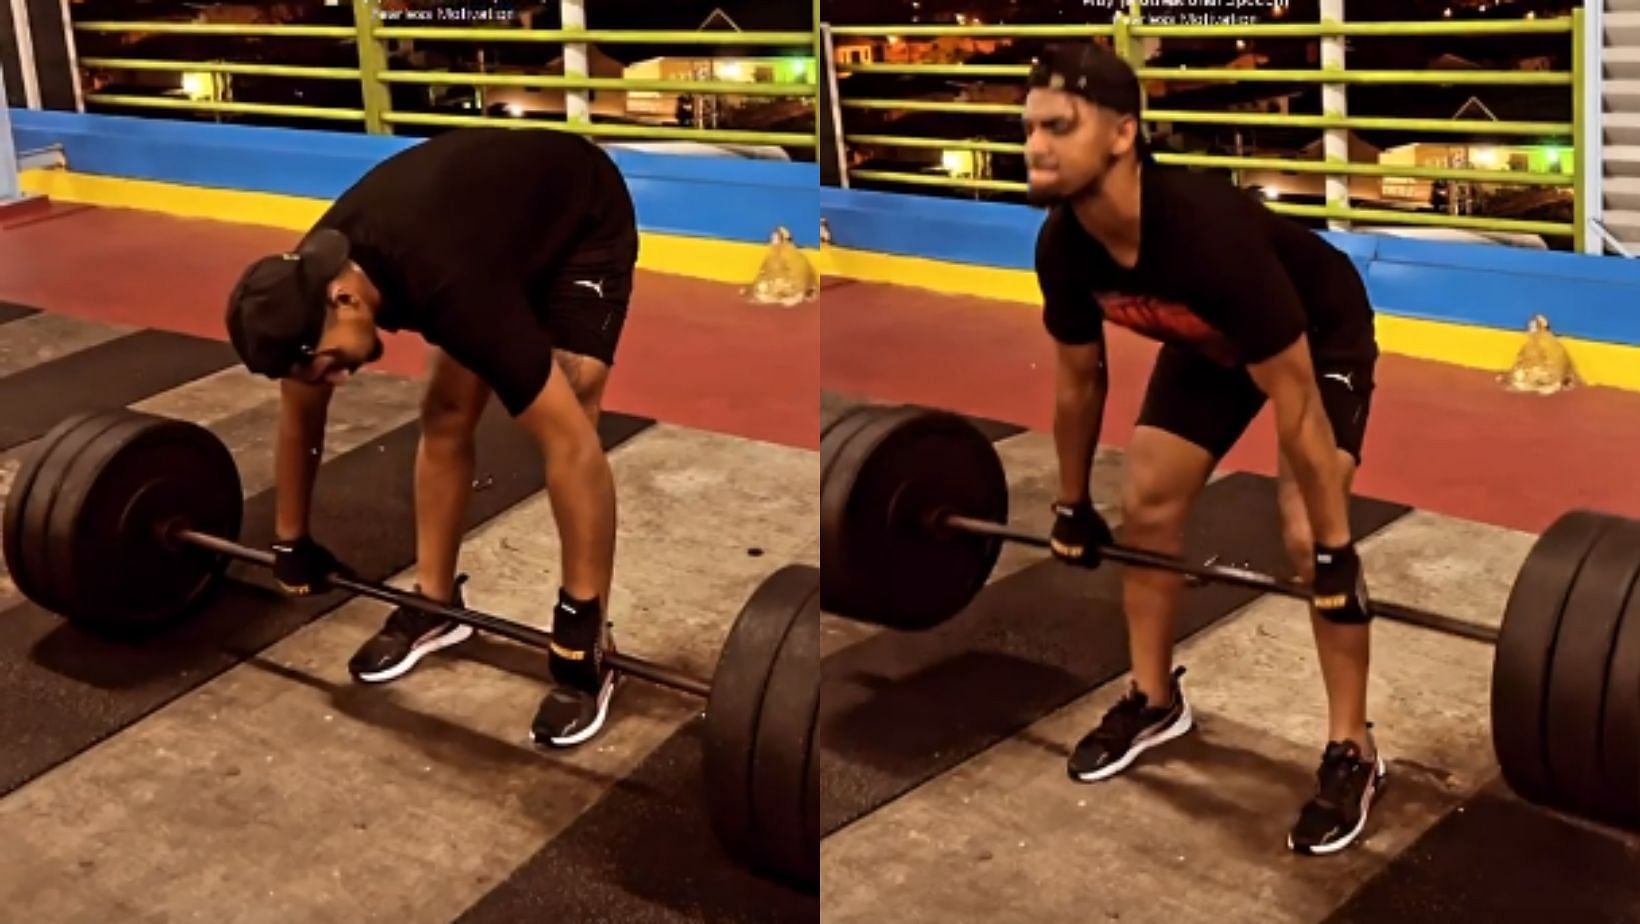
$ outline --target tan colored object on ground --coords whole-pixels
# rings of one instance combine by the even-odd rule
[[[780,227],[772,234],[770,247],[752,285],[742,292],[754,303],[791,307],[816,298],[820,289],[818,273],[794,242],[788,229]]]
[[[1521,347],[1510,370],[1499,377],[1509,391],[1548,395],[1577,386],[1579,382],[1569,354],[1565,347],[1552,332],[1547,318],[1540,314],[1534,316],[1529,324],[1526,343]]]

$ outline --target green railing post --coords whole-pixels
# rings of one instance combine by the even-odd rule
[[[391,99],[388,87],[379,77],[388,67],[385,45],[374,33],[378,25],[376,17],[377,4],[372,0],[352,0],[363,104],[367,132],[374,134],[391,134],[391,127],[383,116],[391,110]]]
[[[1590,173],[1583,162],[1586,121],[1585,117],[1587,70],[1586,48],[1583,27],[1584,9],[1580,5],[1572,10],[1573,125],[1571,159],[1575,182],[1573,188],[1574,222],[1573,252],[1586,254],[1587,233],[1589,229],[1588,210],[1591,182]],[[1598,253],[1605,251],[1603,243]]]
[[[1132,0],[1127,12],[1118,16],[1115,21],[1112,42],[1114,52],[1136,70],[1145,62],[1136,59],[1137,57],[1131,33],[1131,26],[1138,13],[1138,0]]]

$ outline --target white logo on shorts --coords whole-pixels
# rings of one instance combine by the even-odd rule
[[[594,291],[600,299],[604,297],[603,284],[603,280],[576,280],[573,284],[588,288]]]
[[[1352,381],[1353,373],[1346,374],[1342,373],[1324,373],[1323,378],[1336,380],[1342,383],[1345,387],[1353,392],[1353,386]]]

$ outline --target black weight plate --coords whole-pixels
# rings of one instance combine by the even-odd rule
[[[1574,511],[1561,516],[1538,538],[1522,565],[1508,598],[1494,658],[1491,711],[1493,746],[1504,776],[1513,790],[1526,799],[1548,805],[1557,804],[1546,752],[1545,716],[1551,664],[1563,609],[1585,557],[1612,519],[1589,511]]]
[[[858,427],[844,425],[854,416],[863,413],[880,413],[896,406],[878,405],[855,405],[840,415],[822,430],[820,445],[821,463],[821,481],[822,485],[826,482],[830,469],[842,456],[838,450],[860,431]]]
[[[806,796],[804,800],[803,813],[804,836],[806,841],[815,843],[817,851],[821,837],[819,827],[819,809],[820,805],[818,727],[819,701],[817,697],[813,719],[811,723],[815,730],[810,739],[805,771],[806,785]]]
[[[829,613],[911,632],[937,626],[960,612],[984,586],[1000,552],[1000,539],[930,530],[928,524],[937,510],[1005,523],[1008,513],[1008,487],[1001,461],[991,441],[968,421],[956,414],[910,407],[863,410],[831,430],[833,458],[823,460],[821,507],[822,607]]]
[[[719,654],[706,710],[703,763],[708,810],[713,828],[728,854],[747,867],[758,868],[765,862],[760,853],[753,806],[753,768],[766,691],[787,636],[802,614],[810,611],[810,600],[817,594],[818,574],[814,567],[791,564],[771,574],[756,589],[738,615]]]
[[[869,409],[875,406],[862,404],[852,406],[841,412],[821,429],[821,442],[824,447],[827,435],[833,431],[839,425],[858,412]]]
[[[85,591],[79,585],[82,577],[75,574],[70,554],[73,544],[82,540],[72,523],[80,504],[79,496],[90,483],[82,473],[86,463],[100,458],[99,446],[120,445],[141,429],[143,420],[124,410],[92,415],[77,429],[80,433],[98,432],[71,455],[65,448],[55,453],[39,483],[55,482],[55,486],[44,522],[43,558],[51,610],[67,617],[76,610],[75,597]]]
[[[1640,830],[1640,583],[1631,590],[1612,653],[1602,723],[1603,797],[1604,819]]]
[[[43,454],[32,477],[28,497],[20,513],[19,535],[22,570],[28,577],[30,599],[44,609],[61,614],[66,606],[58,591],[48,550],[51,513],[64,482],[64,472],[87,445],[120,422],[100,411],[70,417],[58,425],[63,431],[47,453]]]
[[[933,422],[971,427],[956,416],[912,406],[881,405],[856,409],[848,420],[836,422],[822,445],[822,514],[823,608],[849,618],[905,630],[927,629],[954,616],[983,585],[1000,551],[1000,543],[978,537],[951,535],[940,538],[922,527],[915,513],[896,522],[893,499],[909,486],[913,497],[929,493],[936,460],[914,436],[916,425]],[[954,510],[984,509],[984,503],[976,500],[971,507],[952,495],[931,503]],[[996,455],[987,439],[982,450],[972,441],[973,452],[957,455],[961,459]],[[893,456],[881,448],[891,434],[900,454]],[[921,570],[899,570],[920,557],[926,563]],[[942,552],[953,553],[951,561],[940,562],[934,553]],[[978,569],[978,585],[964,593]],[[970,474],[984,469],[979,465],[962,469]]]
[[[220,577],[225,561],[201,548],[162,542],[160,527],[175,522],[222,538],[237,539],[242,511],[242,487],[231,454],[210,431],[192,423],[121,410],[107,416],[117,422],[91,441],[62,470],[47,526],[47,552],[57,612],[90,632],[117,639],[141,638],[167,627],[189,613]]]
[[[818,838],[810,836],[805,824],[807,794],[807,766],[816,729],[819,694],[819,607],[817,587],[790,629],[775,660],[764,696],[752,767],[752,807],[759,855],[769,871],[796,883],[808,885],[818,882]]]
[[[828,543],[827,526],[841,519],[849,493],[839,487],[828,494],[826,485],[834,483],[830,471],[840,464],[846,464],[851,457],[843,455],[843,448],[862,432],[891,414],[909,414],[913,411],[903,405],[877,404],[851,407],[820,434],[820,566],[820,606],[837,615],[854,618],[833,608],[828,600],[847,599],[851,593],[845,590],[848,583],[841,573],[841,538],[834,538]],[[830,578],[824,573],[829,554],[837,559]],[[828,500],[836,507],[828,507]]]
[[[1601,748],[1602,715],[1609,667],[1624,607],[1640,570],[1640,521],[1618,520],[1608,526],[1588,553],[1568,596],[1553,650],[1545,715],[1548,764],[1563,808],[1590,817],[1598,817],[1603,787]]]
[[[38,472],[46,456],[86,415],[82,414],[67,418],[49,430],[28,452],[22,462],[9,490],[3,519],[0,523],[0,550],[13,583],[24,597],[34,599],[34,583],[23,559],[22,548],[25,508],[29,503]]]

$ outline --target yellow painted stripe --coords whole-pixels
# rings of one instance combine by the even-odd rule
[[[137,209],[181,217],[208,219],[296,231],[306,231],[328,206],[328,200],[257,192],[212,188],[43,169],[24,171],[20,177],[22,190],[61,201],[108,207]],[[766,245],[644,232],[641,236],[639,266],[647,270],[742,286],[751,284],[767,251]],[[808,251],[811,261],[819,258],[816,252]]]
[[[1040,306],[1040,295],[1033,272],[829,247],[824,248],[819,263],[822,273],[864,281],[899,284],[943,293]],[[1379,344],[1384,352],[1490,371],[1507,371],[1524,342],[1524,333],[1476,326],[1403,317],[1379,313],[1377,324]],[[1640,392],[1640,348],[1562,337],[1582,382]]]

